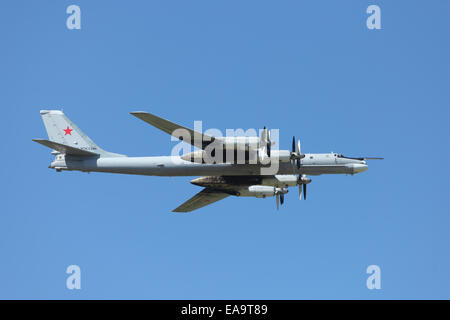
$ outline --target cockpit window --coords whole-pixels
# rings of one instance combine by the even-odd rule
[[[336,157],[341,158],[346,158],[341,154],[336,154]]]

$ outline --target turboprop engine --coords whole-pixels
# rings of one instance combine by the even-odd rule
[[[259,185],[252,185],[254,186],[249,186],[247,190],[240,190],[238,196],[243,196],[261,198],[276,196],[276,201],[277,209],[279,209],[279,205],[284,203],[284,196],[287,192],[288,194],[288,189]]]
[[[272,150],[270,159],[267,155],[265,151],[261,149],[253,150],[233,149],[235,150],[225,149],[220,150],[222,154],[218,154],[214,149],[209,152],[205,150],[199,150],[182,155],[181,159],[192,162],[207,164],[225,163],[244,164],[255,164],[260,163],[265,164],[270,160],[275,160],[281,162],[289,162],[293,159],[290,150]]]
[[[247,190],[244,190],[240,191],[239,196],[245,196],[261,198],[275,196],[277,192],[282,192],[283,189],[283,194],[289,192],[287,191],[289,190],[280,188],[268,186],[258,185],[252,185],[254,186],[249,186]]]
[[[298,182],[298,179],[296,175],[274,175],[276,176],[272,176],[262,177],[261,184],[264,185],[268,186],[285,187],[292,187],[297,186]]]
[[[214,149],[211,150],[199,150],[189,153],[182,155],[181,159],[192,162],[204,164],[217,164],[221,163],[240,164],[257,164],[257,150],[253,151],[248,151],[241,149],[222,149],[218,151]]]
[[[260,149],[258,153],[258,158],[261,163],[264,163],[268,161],[266,160],[277,160],[280,162],[290,162],[291,160],[291,152],[288,150],[272,150],[271,152],[270,159],[267,154],[267,153]]]

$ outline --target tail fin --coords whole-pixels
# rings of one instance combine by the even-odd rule
[[[118,154],[108,152],[102,149],[97,145],[85,134],[60,110],[41,110],[40,112],[50,141],[60,145],[63,145],[73,149],[73,148],[78,149],[102,156],[108,157],[123,156]],[[43,144],[49,147],[52,147],[49,145]],[[54,149],[60,152],[60,150]]]

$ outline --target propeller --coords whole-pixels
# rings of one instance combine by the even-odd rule
[[[266,128],[264,125],[263,140],[266,145],[266,149],[267,155],[269,158],[271,155],[271,147],[273,143],[270,136],[271,136],[270,130],[266,129]]]
[[[299,193],[299,198],[301,201],[302,195],[302,188],[303,190],[303,199],[306,200],[307,183],[308,185],[312,180],[306,177],[306,175],[302,174],[304,175],[300,175],[298,179]]]
[[[288,194],[288,189],[286,189],[278,188],[274,187],[274,192],[276,197],[276,201],[277,211],[279,208],[280,204],[280,202],[282,206],[284,202],[284,196],[287,192]]]
[[[296,162],[297,168],[298,169],[300,169],[301,163],[300,159],[305,157],[305,155],[302,155],[301,152],[301,145],[300,140],[298,140],[297,145],[297,149],[296,149],[298,157]]]
[[[295,137],[294,135],[292,141],[291,158],[293,168],[294,166],[294,161],[298,170],[301,166],[301,158],[302,160],[305,156],[305,155],[301,153],[301,145],[300,140],[297,141],[297,145],[295,142]]]

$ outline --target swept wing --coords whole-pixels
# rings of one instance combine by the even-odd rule
[[[155,127],[171,135],[176,138],[180,139],[180,135],[180,130],[184,130],[190,134],[190,140],[182,139],[184,141],[202,149],[207,148],[205,147],[214,141],[214,137],[209,136],[177,124],[149,113],[145,112],[131,112],[131,114]],[[197,144],[195,143],[197,139]]]
[[[175,212],[189,212],[206,206],[223,199],[229,196],[229,194],[212,189],[209,188],[205,188],[194,196],[172,211]]]

